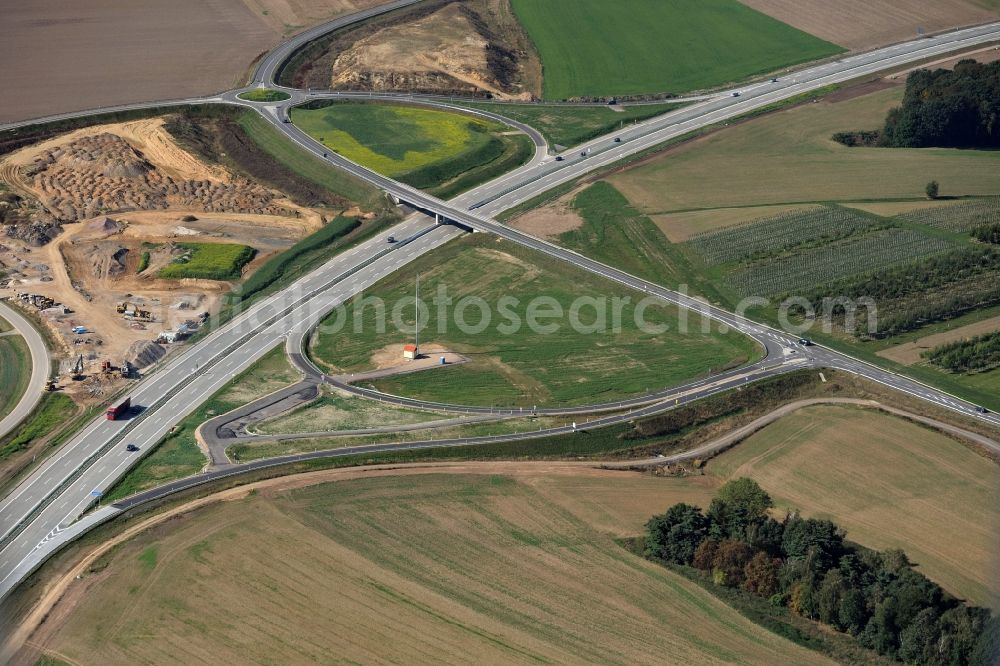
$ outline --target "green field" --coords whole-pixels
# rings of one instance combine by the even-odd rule
[[[280,491],[267,490],[183,514],[124,543],[94,564],[101,577],[83,576],[88,587],[74,606],[57,608],[60,630],[47,633],[41,648],[75,663],[242,663],[248,661],[281,664],[317,662],[441,664],[475,660],[490,664],[585,663],[620,664],[825,664],[834,663],[756,625],[694,583],[622,549],[614,537],[639,531],[651,508],[662,508],[677,500],[708,499],[704,488],[636,475],[605,473],[582,478],[524,471],[519,474],[436,474],[348,480]]]
[[[884,286],[890,278],[899,288],[878,295],[879,332],[876,340],[862,341],[853,332],[836,329],[828,336],[814,327],[808,335],[843,351],[911,376],[994,409],[1000,409],[1000,370],[955,375],[922,363],[905,367],[875,355],[881,349],[906,340],[912,326],[933,326],[936,332],[997,303],[997,262],[968,254],[986,246],[971,239],[969,230],[997,220],[1000,171],[997,152],[976,150],[847,148],[829,138],[840,128],[878,123],[903,92],[899,87],[858,95],[849,89],[820,102],[786,109],[719,130],[619,172],[581,191],[569,202],[584,224],[559,238],[562,245],[674,288],[683,286],[731,309],[746,295],[765,296],[778,303],[788,295],[803,295],[819,303],[824,295],[862,297],[880,291],[866,281],[881,270],[875,282]],[[928,202],[923,189],[930,177],[941,181],[943,193],[961,199]],[[749,315],[777,324],[777,307],[750,309]]]
[[[955,202],[951,205],[922,208],[897,216],[902,220],[960,232],[969,232],[980,226],[994,224],[1000,222],[1000,198],[989,197],[967,201]]]
[[[692,315],[687,334],[677,332],[677,312],[671,308],[651,307],[645,311],[646,321],[671,327],[662,336],[638,330],[633,311],[641,297],[561,263],[491,237],[476,234],[451,243],[379,283],[364,295],[382,297],[389,309],[412,294],[414,277],[420,274],[422,294],[430,301],[441,284],[455,303],[440,326],[437,307],[430,309],[430,325],[420,338],[424,344],[439,344],[470,357],[469,363],[381,380],[375,385],[380,389],[432,400],[481,405],[552,405],[610,401],[658,387],[664,387],[750,360],[758,354],[753,343],[740,335],[703,334],[700,319]],[[355,333],[355,300],[347,307],[346,332],[318,335],[311,348],[314,358],[342,372],[353,372],[370,368],[370,356],[387,345],[405,342],[413,336],[398,332],[388,317],[384,333],[377,332],[375,307],[365,307],[360,317],[361,333]],[[576,297],[607,298],[606,331],[589,334],[575,332],[566,317],[555,320],[557,330],[549,334],[534,332],[524,324],[509,332],[498,299],[505,296],[518,299],[511,311],[525,324],[528,304],[536,296],[546,296],[566,313]],[[484,298],[491,318],[483,332],[461,332],[452,316],[465,296]],[[630,297],[631,301],[621,307],[620,332],[614,333],[612,297]],[[584,306],[579,313],[580,324],[589,325],[596,321],[594,307]],[[472,327],[483,322],[478,306],[465,310],[465,319]],[[399,313],[405,325],[413,327],[413,306],[403,301],[405,307]],[[332,325],[338,315],[334,313],[323,324]]]
[[[968,322],[965,313],[996,303],[1000,258],[983,259],[983,245],[974,243],[967,234],[908,219],[905,215],[889,218],[834,205],[816,206],[705,232],[682,243],[671,243],[649,217],[643,215],[605,180],[580,191],[569,203],[582,219],[582,227],[559,236],[559,243],[584,254],[662,284],[700,294],[731,309],[746,295],[770,297],[773,306],[749,309],[749,314],[778,325],[776,304],[791,294],[816,300],[818,312],[824,295],[876,296],[881,339],[861,340],[851,331],[836,329],[828,336],[814,326],[809,336],[878,364],[883,365],[995,409],[1000,409],[1000,369],[964,375],[947,373],[926,364],[903,367],[875,355],[881,349],[908,340],[910,331],[896,322],[910,322],[918,327],[934,325],[933,332],[940,332],[939,320],[955,319],[954,326]],[[892,271],[900,287],[877,294],[869,278],[876,271]],[[959,297],[971,305],[958,310]],[[977,204],[978,215],[991,215]],[[888,280],[874,280],[888,286]],[[942,314],[930,317],[938,309]]]
[[[543,66],[544,96],[548,99],[687,91],[711,87],[838,53],[844,49],[783,24],[734,0],[623,0],[615,3],[602,0],[512,0],[513,9],[539,51]]]
[[[968,246],[968,238],[943,234],[916,224],[910,224],[837,206],[826,206],[812,211],[785,214],[698,235],[685,244],[693,257],[711,268],[713,274],[720,275],[727,286],[739,296],[777,296],[802,293],[840,279],[862,276],[876,269],[909,263],[920,258]]]
[[[166,279],[182,279],[186,278],[220,280],[238,280],[242,274],[242,268],[253,259],[256,252],[253,248],[245,245],[225,243],[185,243],[176,243],[176,247],[186,252],[159,271],[159,277]]]
[[[777,421],[709,463],[708,471],[722,479],[748,475],[760,483],[782,509],[799,509],[809,516],[830,518],[847,530],[847,538],[874,549],[903,548],[924,574],[951,592],[974,603],[1000,608],[1000,582],[994,574],[1000,564],[996,548],[996,535],[1000,525],[1000,481],[995,464],[941,433],[893,416],[844,406],[818,406],[802,409]]]
[[[0,418],[6,416],[16,405],[24,394],[31,375],[32,365],[30,352],[23,338],[19,335],[6,335],[0,338]],[[0,320],[5,325],[6,321]]]
[[[890,108],[899,104],[904,90],[897,87],[836,102],[823,101],[791,108],[722,129],[706,137],[688,143],[608,178],[635,206],[654,218],[678,211],[814,202],[845,202],[925,199],[924,185],[933,178],[940,182],[942,196],[1000,195],[1000,151],[942,149],[849,148],[830,139],[833,133],[850,127],[879,125]]]
[[[258,147],[283,166],[298,176],[318,185],[366,208],[379,210],[385,206],[385,199],[383,193],[374,187],[340,169],[335,168],[317,157],[304,151],[281,134],[265,119],[257,113],[248,111],[239,115],[238,121],[240,126]]]
[[[389,425],[412,424],[451,418],[450,414],[401,408],[339,392],[325,385],[318,399],[294,411],[260,423],[253,427],[254,431],[266,434],[277,434],[359,429],[379,427]]]
[[[259,88],[240,94],[238,97],[243,100],[255,102],[273,102],[288,100],[291,96],[286,92],[270,89]]]
[[[462,114],[404,105],[355,102],[337,102],[317,108],[298,107],[291,112],[294,123],[331,150],[359,164],[418,188],[429,190],[440,196],[448,197],[518,166],[533,155],[533,143],[522,134],[507,136],[508,127]]]
[[[571,147],[624,126],[678,109],[684,105],[677,103],[651,104],[624,106],[568,106],[482,103],[462,102],[461,106],[492,112],[526,124],[539,131],[550,144]]]

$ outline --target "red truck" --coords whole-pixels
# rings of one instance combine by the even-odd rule
[[[118,404],[107,409],[106,414],[107,420],[115,420],[121,416],[129,410],[131,406],[130,398],[126,398]]]

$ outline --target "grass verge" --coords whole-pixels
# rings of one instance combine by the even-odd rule
[[[101,498],[103,502],[110,503],[139,491],[198,473],[205,465],[207,459],[196,441],[195,432],[202,423],[212,417],[229,411],[300,379],[300,375],[290,364],[285,353],[284,345],[278,345],[250,367],[233,379],[174,427],[168,435]]]
[[[7,335],[0,338],[0,420],[12,411],[23,396],[30,380],[33,364],[27,344],[20,335]]]
[[[286,92],[270,89],[258,88],[247,92],[241,93],[238,97],[243,100],[255,102],[262,102],[264,103],[282,101],[289,99],[290,95]]]
[[[622,106],[567,106],[463,102],[457,103],[464,107],[491,112],[528,125],[539,131],[550,145],[571,147],[611,132],[621,127],[673,111],[685,105],[678,103],[650,104]]]

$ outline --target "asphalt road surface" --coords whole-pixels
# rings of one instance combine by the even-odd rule
[[[103,507],[78,520],[78,516],[135,463],[139,456],[124,450],[128,442],[146,450],[160,440],[174,425],[232,378],[277,344],[295,344],[332,308],[417,257],[463,233],[458,228],[419,217],[407,220],[390,233],[407,241],[388,247],[383,238],[373,239],[335,258],[295,284],[261,302],[195,344],[129,392],[133,403],[142,407],[120,421],[96,420],[46,461],[0,503],[0,598],[67,541],[140,501],[221,476],[307,459],[407,448],[460,446],[574,432],[572,425],[537,433],[484,438],[372,446],[265,460],[170,484],[111,507]],[[447,203],[372,172],[331,153],[327,159],[419,209],[466,228],[490,232],[681,307],[696,308],[718,323],[739,329],[768,348],[768,357],[758,364],[681,389],[671,398],[635,409],[630,418],[645,416],[796,367],[825,366],[847,370],[995,425],[1000,423],[995,415],[977,413],[974,406],[929,387],[820,347],[795,348],[795,337],[749,321],[497,223],[489,217],[554,186],[685,133],[821,87],[1000,38],[1000,24],[991,24],[854,56],[791,73],[774,83],[766,82],[740,89],[738,98],[726,93],[706,101],[585,144],[563,154],[563,161],[537,155],[528,165]],[[286,121],[288,104],[301,102],[310,95],[295,90],[289,103],[254,104],[235,99],[237,90],[217,97],[174,101],[170,104],[231,103],[254,108],[299,146],[321,157],[326,149]],[[278,66],[302,41],[331,30],[330,23],[286,42],[260,63],[254,81],[270,86]],[[585,424],[588,429],[621,421],[622,416],[608,416]],[[413,0],[404,0],[391,7],[409,5]],[[335,22],[358,20],[358,14]]]
[[[0,420],[0,438],[4,437],[29,416],[42,398],[51,367],[50,357],[42,336],[28,320],[13,308],[0,301],[0,316],[9,322],[25,341],[30,352],[32,367],[31,376],[25,392],[12,411]]]

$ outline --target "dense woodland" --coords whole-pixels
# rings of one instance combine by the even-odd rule
[[[962,60],[951,70],[939,69],[935,70],[921,69],[913,72],[908,76],[902,105],[889,111],[882,130],[845,132],[834,135],[835,140],[850,146],[862,145],[892,147],[933,147],[1000,148],[1000,61],[982,65],[973,60]]]
[[[647,521],[646,556],[652,559],[695,568],[710,576],[715,585],[735,588],[854,636],[860,644],[890,658],[913,664],[943,665],[988,664],[996,657],[996,621],[987,609],[967,606],[915,570],[901,550],[878,552],[847,542],[843,531],[829,520],[806,519],[793,512],[779,522],[768,515],[773,500],[752,479],[738,478],[722,486],[706,513],[697,507],[681,503]]]

